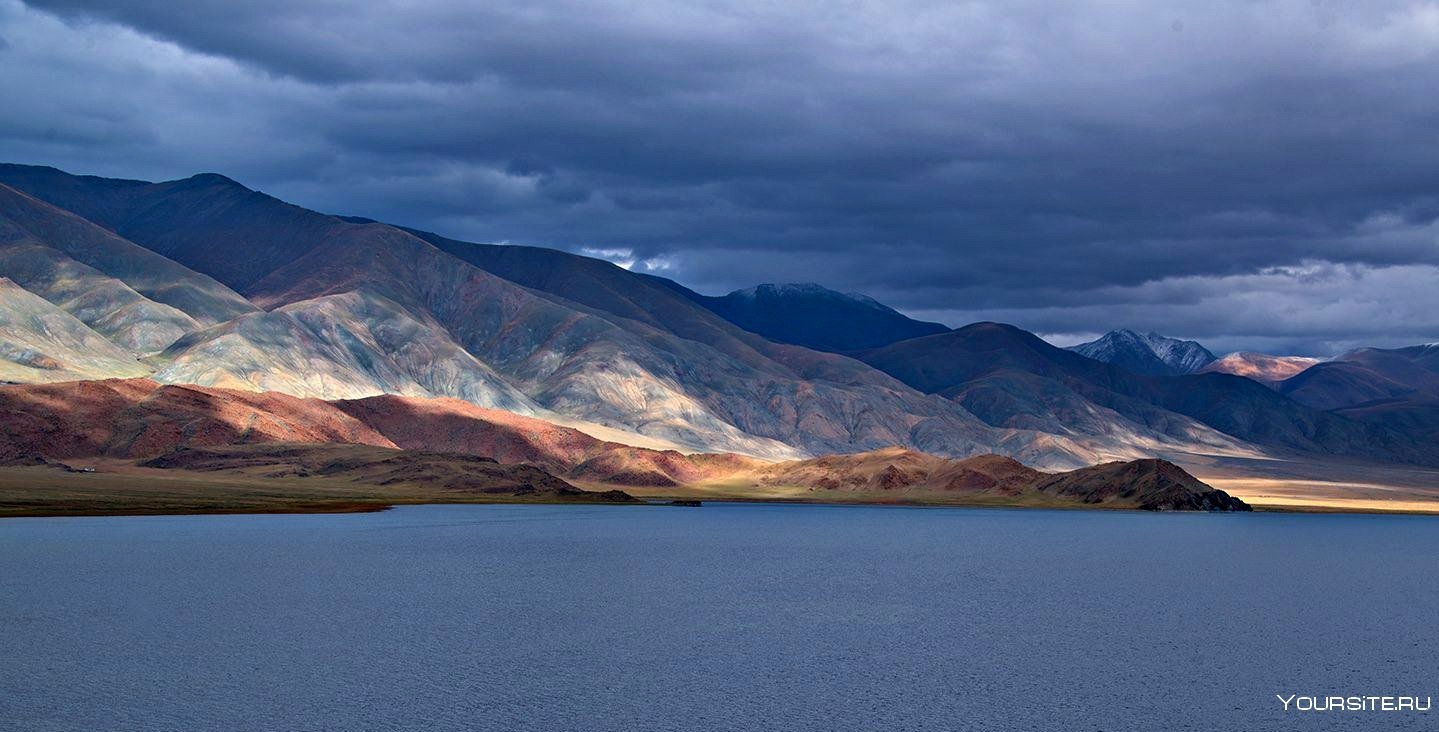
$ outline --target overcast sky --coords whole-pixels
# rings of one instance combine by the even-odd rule
[[[955,325],[989,319],[1014,323],[1064,344],[1119,326],[1196,338],[1220,352],[1240,348],[1326,356],[1356,344],[1393,345],[1439,341],[1439,7],[1431,3],[1352,2],[763,2],[674,4],[654,2],[339,2],[335,0],[0,1],[0,161],[53,165],[74,172],[160,180],[211,170],[306,207],[387,220],[476,241],[535,244],[597,254],[713,294],[761,282],[809,281],[868,294],[911,314]]]

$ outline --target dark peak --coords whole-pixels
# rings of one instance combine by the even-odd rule
[[[250,190],[235,180],[221,174],[210,172],[197,174],[176,182],[186,187],[199,187],[222,186],[238,188],[246,190]]]
[[[774,341],[799,345],[823,351],[847,353],[888,345],[896,342],[947,331],[945,325],[915,320],[865,295],[839,292],[812,282],[796,283],[765,283],[716,297],[688,296],[736,326]]]
[[[1036,336],[1016,326],[1008,324],[990,321],[981,321],[957,328],[949,333],[965,336],[1007,337],[1025,340],[1041,340]]]

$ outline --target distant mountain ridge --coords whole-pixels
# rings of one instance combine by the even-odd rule
[[[983,322],[957,330],[913,320],[868,298],[810,285],[763,285],[710,299],[664,278],[634,273],[605,261],[541,247],[482,245],[352,217],[331,216],[294,206],[213,173],[160,183],[74,176],[49,168],[0,164],[0,271],[13,282],[0,293],[0,314],[12,312],[0,380],[31,382],[147,375],[160,382],[349,400],[392,394],[410,398],[449,397],[530,417],[594,425],[636,442],[781,460],[900,446],[949,458],[999,452],[1040,468],[1068,468],[1164,455],[1315,456],[1439,463],[1423,410],[1319,410],[1248,380],[1221,374],[1149,375],[1054,347],[1015,327]],[[1131,334],[1110,339],[1113,353],[1134,345],[1171,369],[1189,368],[1208,353],[1191,342]]]
[[[1254,445],[1291,453],[1324,453],[1359,457],[1384,455],[1386,460],[1430,464],[1439,461],[1439,447],[1396,425],[1373,421],[1359,421],[1306,407],[1250,379],[1215,373],[1180,376],[1142,376],[1055,346],[1016,327],[995,323],[978,323],[943,334],[906,341],[859,354],[860,358],[919,390],[951,398],[991,425],[1057,433],[1124,431],[1126,443],[1148,442],[1152,450],[1187,444],[1217,454],[1234,454]]]
[[[1131,330],[1121,329],[1112,331],[1093,341],[1068,347],[1073,351],[1090,358],[1112,364],[1140,374],[1151,375],[1179,375],[1196,373],[1215,360],[1216,356],[1196,341],[1171,338],[1154,333],[1141,334]]]
[[[1204,367],[1200,372],[1211,373],[1223,373],[1251,378],[1262,383],[1272,385],[1291,377],[1319,363],[1321,359],[1296,356],[1281,356],[1252,352],[1236,352],[1228,354]]]
[[[1314,408],[1325,409],[1352,419],[1401,426],[1408,432],[1432,442],[1439,441],[1439,343],[1395,349],[1363,348],[1348,352],[1331,361],[1315,365],[1277,384],[1276,388],[1291,398]]]
[[[832,352],[847,352],[873,348],[908,339],[945,332],[950,329],[942,324],[914,320],[867,296],[856,293],[841,293],[813,283],[790,283],[786,284],[762,284],[717,297],[693,295],[693,299],[740,328],[777,341]]]

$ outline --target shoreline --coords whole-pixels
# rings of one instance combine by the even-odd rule
[[[697,500],[696,496],[645,496],[639,502],[629,503],[598,500],[537,500],[510,498],[491,500],[438,500],[322,502],[271,506],[142,506],[101,509],[93,507],[37,506],[30,510],[10,511],[0,505],[0,519],[137,517],[146,516],[267,515],[311,515],[376,513],[407,506],[490,505],[669,507],[666,500]],[[697,499],[707,503],[786,505],[794,506],[919,508],[924,509],[993,509],[1139,513],[1161,515],[1180,515],[1265,513],[1272,514],[1439,516],[1439,503],[1428,509],[1389,509],[1355,506],[1252,503],[1253,511],[1152,511],[1135,508],[1053,504],[1049,505],[976,501],[972,502],[828,500],[805,500],[788,497],[705,497]]]
[[[494,504],[611,504],[602,495],[619,490],[639,504],[658,501],[744,502],[806,505],[1040,509],[1075,511],[1141,511],[1133,502],[1084,503],[1035,493],[1010,495],[933,490],[860,491],[783,486],[764,487],[732,481],[709,481],[676,486],[622,486],[573,480],[569,484],[588,493],[562,496],[547,493],[518,495],[452,488],[421,480],[385,483],[331,476],[283,476],[243,471],[208,472],[142,467],[120,459],[99,459],[86,471],[57,470],[54,465],[0,468],[0,518],[136,516],[155,515],[314,514],[376,512],[403,505]],[[1276,513],[1379,514],[1439,516],[1439,493],[1411,486],[1360,484],[1343,471],[1335,471],[1328,482],[1210,475],[1207,483],[1245,502],[1256,512]]]

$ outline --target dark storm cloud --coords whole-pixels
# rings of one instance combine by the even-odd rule
[[[1056,337],[1130,326],[1207,339],[1217,349],[1263,343],[1317,353],[1360,339],[1381,344],[1439,339],[1425,280],[1439,275],[1439,102],[1439,8],[1415,3],[1028,3],[775,4],[195,2],[113,2],[0,0],[0,37],[9,39],[0,92],[31,104],[0,110],[0,157],[107,174],[168,178],[210,168],[315,208],[371,216],[478,240],[541,244],[596,253],[712,292],[762,281],[815,280],[952,322],[997,317]]]

